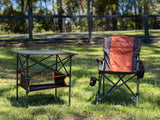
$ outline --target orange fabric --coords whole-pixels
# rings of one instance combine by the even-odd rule
[[[60,77],[64,77],[66,75],[61,75],[57,76],[48,76],[42,77],[38,76],[34,76],[31,78],[55,78]]]
[[[134,39],[133,37],[125,36],[113,36],[111,41],[110,56],[110,71],[118,71],[131,72],[132,70],[132,59],[133,45]]]
[[[34,76],[31,78],[53,78],[62,77],[66,76],[62,74],[63,75],[53,76]],[[43,71],[40,73],[53,72],[57,73],[61,74],[61,73],[57,71]],[[27,73],[38,73],[40,71],[30,71]],[[24,76],[24,74],[21,70],[21,74],[23,74]]]
[[[65,81],[66,77],[66,75],[62,75],[64,74],[56,76],[46,76],[42,77],[38,76],[34,76],[31,78],[51,78],[64,77],[64,84],[67,85]],[[54,72],[59,74],[62,74],[60,72],[56,71],[42,71],[42,73],[50,72]],[[40,71],[28,71],[28,73],[37,73]],[[30,91],[30,84],[28,87],[28,92],[33,92],[35,91]],[[23,70],[22,72],[21,70],[20,78],[21,78],[21,74],[25,75],[24,74]],[[51,89],[56,89],[54,88],[48,88]],[[29,83],[30,81],[32,79],[29,79]],[[21,83],[21,79],[20,80],[20,85]],[[62,86],[62,87],[66,87],[67,86]],[[38,91],[42,91],[40,90],[35,90]],[[60,88],[61,88],[61,87],[57,87]],[[47,90],[46,88],[45,90]]]

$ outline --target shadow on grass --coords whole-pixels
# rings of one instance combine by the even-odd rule
[[[0,87],[0,97],[4,95],[4,94],[12,89],[12,87],[7,87],[9,88],[3,88],[1,89]]]
[[[28,105],[31,106],[39,106],[53,104],[68,104],[63,101],[65,100],[63,100],[58,97],[54,96],[50,94],[35,94],[33,95],[29,95],[28,100]],[[26,107],[26,96],[19,96],[19,97],[17,100],[16,97],[14,97],[8,98],[8,99],[11,103],[13,106],[18,107]]]
[[[98,101],[98,104],[110,104],[119,105],[123,105],[126,106],[124,105],[135,104],[135,105],[137,104],[133,101],[127,96],[119,90],[116,90],[110,94],[106,96],[101,100]],[[96,93],[96,98],[94,95],[89,98],[89,99],[87,100],[92,102],[92,104],[96,104],[97,99],[97,95]],[[136,98],[134,96],[130,94],[129,93],[126,89],[122,89],[125,91],[130,95],[132,96],[130,97]],[[103,92],[101,91],[100,97],[102,97],[103,96]],[[105,92],[104,94],[106,94]]]
[[[132,101],[129,97],[124,94],[119,90],[118,89],[116,90],[102,99],[103,100],[99,100],[98,104],[116,105],[126,106],[131,105],[136,106],[136,102]],[[159,94],[155,94],[155,91],[146,91],[141,88],[144,86],[140,86],[139,97],[139,104],[138,102],[139,106],[141,104],[147,103],[145,104],[149,103],[147,104],[152,104],[153,109],[154,107],[158,107],[159,109],[160,105],[160,98]],[[94,89],[96,90],[91,89],[93,90],[90,89],[90,91],[94,91],[95,93],[96,94],[92,94],[88,100],[87,98],[87,102],[91,102],[92,104],[96,105],[97,97],[98,86],[94,86]],[[135,99],[135,97],[129,92],[127,88],[121,88],[125,91],[132,97]],[[103,90],[101,90],[100,97],[104,96],[103,95]],[[107,87],[111,85],[107,84],[106,88],[108,91]],[[136,90],[134,90],[132,91],[136,92]],[[134,87],[136,87],[135,85]],[[153,89],[152,87],[151,89]]]
[[[98,103],[103,104],[108,104],[121,105],[125,106],[131,104],[136,105],[136,102],[135,102],[130,98],[126,95],[120,90],[118,88],[116,89],[112,92],[103,98],[102,100],[99,100]],[[89,101],[93,103],[91,104],[96,104],[97,98],[98,86],[99,82],[97,82],[97,85],[92,87],[92,89],[91,87],[89,91],[91,91],[89,92],[93,91],[96,93],[92,95],[87,101]],[[101,85],[100,96],[99,95],[100,99],[102,98],[100,97],[103,97],[113,86],[113,85],[109,83],[105,83],[104,92],[103,94],[103,85]],[[132,81],[127,82],[127,84],[136,96],[136,81],[132,80]],[[120,88],[124,91],[131,97],[135,100],[136,100],[136,98],[129,90],[125,85],[122,85]],[[131,84],[135,84],[134,87],[133,89],[133,85]],[[119,85],[122,83],[117,84]]]

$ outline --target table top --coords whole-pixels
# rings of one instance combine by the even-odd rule
[[[24,55],[77,55],[75,53],[63,51],[57,50],[12,50],[13,52]]]

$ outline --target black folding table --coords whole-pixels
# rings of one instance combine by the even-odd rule
[[[70,106],[71,86],[71,75],[72,57],[77,54],[74,53],[56,50],[13,50],[17,55],[17,68],[16,93],[16,97],[18,100],[18,86],[20,86],[26,90],[26,107],[28,107],[28,93],[36,91],[51,89],[55,89],[55,95],[57,95],[57,88],[65,87],[69,87],[69,104]],[[41,79],[53,79],[54,83],[50,82],[51,83],[45,83],[44,81],[41,85]],[[37,83],[32,85],[32,79],[37,79],[38,82]],[[68,83],[66,85],[65,78],[68,77],[69,79]]]

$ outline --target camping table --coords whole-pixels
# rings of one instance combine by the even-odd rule
[[[71,87],[71,75],[72,57],[77,54],[74,53],[56,50],[13,50],[17,55],[17,71],[16,90],[16,97],[18,100],[18,86],[20,86],[26,90],[26,107],[28,107],[28,93],[31,92],[42,90],[51,89],[55,88],[55,94],[57,94],[57,88],[60,87],[69,87],[69,105],[70,105]],[[30,85],[29,83],[31,78],[32,78],[38,74],[42,73],[47,70],[54,71],[55,71],[58,73],[62,74],[60,75],[66,75],[64,76],[69,77],[69,81],[68,85],[49,84],[39,85]],[[30,74],[30,70],[31,68],[33,69],[35,65],[39,65],[40,66],[44,68],[37,71],[32,73],[35,73],[32,75],[28,75]],[[45,61],[49,59],[51,61],[53,61],[52,64],[48,65],[48,62]],[[22,75],[25,82],[23,82],[23,84],[18,81],[23,78],[22,77]],[[62,68],[64,73],[65,70],[65,74],[58,71],[61,71]],[[66,68],[67,64],[70,67]],[[56,78],[55,78],[53,79],[58,79]],[[53,60],[54,58],[54,62]]]

